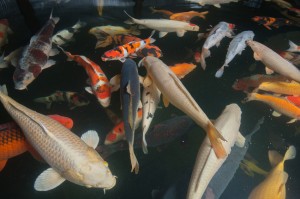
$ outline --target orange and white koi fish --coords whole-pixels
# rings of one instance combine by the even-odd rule
[[[300,96],[300,84],[297,82],[293,81],[291,82],[264,82],[259,85],[256,90],[262,90],[279,94],[290,95],[295,95]]]
[[[19,126],[14,122],[8,122],[10,123],[1,124],[0,127],[0,171],[2,171],[5,166],[8,159],[12,158],[21,154],[27,151],[28,150],[36,159],[40,160],[42,159],[39,155],[34,149],[26,140],[26,139]],[[62,124],[66,127],[70,129],[73,127],[73,120],[67,117],[65,117],[58,115],[49,115],[49,116]]]
[[[300,46],[296,45],[296,44],[289,40],[289,49],[285,50],[287,51],[292,52],[300,52]]]
[[[179,37],[183,37],[186,32],[189,31],[199,31],[199,26],[198,26],[194,24],[181,21],[165,19],[135,19],[125,12],[127,14],[131,21],[127,23],[135,23],[146,27],[151,29],[159,31],[159,38],[161,38],[168,34],[170,32],[176,32],[177,36]]]
[[[233,85],[232,88],[236,90],[241,90],[247,93],[248,92],[250,91],[250,88],[254,88],[258,87],[261,83],[266,82],[273,82],[282,81],[286,81],[289,79],[281,75],[265,75],[257,74],[247,77],[246,77],[239,79],[236,80]]]
[[[254,53],[254,59],[263,62],[263,63],[266,67],[266,73],[271,75],[274,71],[282,75],[287,77],[300,83],[300,70],[299,70],[292,64],[288,61],[283,58],[278,54],[266,46],[256,41],[252,40],[245,41],[252,49]]]
[[[286,99],[290,102],[294,104],[299,107],[300,107],[300,97],[298,96],[287,96]]]
[[[60,185],[66,180],[82,186],[107,189],[110,189],[116,185],[116,178],[112,174],[108,167],[108,163],[104,161],[101,157],[95,150],[96,146],[98,145],[99,139],[97,132],[93,131],[89,131],[81,136],[82,140],[75,134],[58,122],[49,117],[32,110],[20,104],[8,96],[7,93],[6,86],[2,86],[0,90],[0,100],[4,107],[20,127],[28,141],[51,167],[39,175],[34,184],[35,191],[48,191]]]
[[[222,144],[221,140],[225,140],[223,137],[211,122],[207,116],[199,106],[175,74],[171,71],[169,67],[164,64],[160,59],[153,57],[147,56],[141,62],[147,70],[147,74],[164,96],[164,103],[166,107],[170,101],[175,107],[181,110],[189,116],[201,127],[205,130],[209,138],[211,144],[218,158],[223,158],[226,156],[226,152]],[[144,80],[144,84],[146,84],[146,80]]]
[[[90,83],[90,87],[86,87],[86,91],[90,93],[95,95],[100,104],[104,107],[108,107],[110,103],[111,97],[111,87],[108,79],[102,70],[99,65],[92,61],[88,58],[82,55],[73,55],[69,52],[65,51],[61,48],[66,55],[71,59],[75,61],[82,66],[83,66],[86,71],[86,72],[89,77]]]
[[[0,19],[0,49],[5,45],[9,42],[8,41],[7,37],[8,33],[12,33],[12,32],[9,27],[9,24],[7,19]]]
[[[290,160],[295,158],[296,154],[296,150],[294,146],[290,146],[283,157],[277,152],[275,151],[269,151],[269,154],[268,152],[270,162],[273,168],[263,182],[262,182],[257,186],[253,189],[248,198],[249,199],[285,199],[286,197],[286,187],[285,185],[288,179],[288,175],[284,170],[284,163],[286,160]]]
[[[117,123],[113,128],[106,136],[104,143],[105,145],[109,145],[125,139],[125,132],[124,125],[124,121],[120,121],[122,122]],[[143,112],[141,108],[140,108],[137,115],[135,127],[137,129],[142,119]]]
[[[132,56],[136,55],[136,52],[143,48],[151,43],[155,42],[155,38],[154,40],[152,37],[155,32],[153,30],[149,38],[139,41],[134,41],[117,47],[111,50],[105,52],[101,57],[102,61],[105,61],[118,60],[122,62],[125,62],[126,58],[132,55]]]
[[[267,104],[272,107],[275,111],[274,113],[273,111],[273,116],[279,116],[282,114],[283,114],[293,119],[288,122],[288,123],[292,123],[296,121],[296,120],[300,120],[300,108],[293,104],[283,98],[276,97],[271,95],[264,95],[256,93],[250,93],[247,98],[242,101],[245,102],[252,101],[254,100],[263,102]]]
[[[210,32],[204,44],[203,45],[202,49],[200,62],[203,69],[204,71],[206,67],[206,65],[205,58],[210,56],[210,48],[216,45],[217,47],[219,46],[221,41],[225,36],[228,37],[232,37],[233,35],[233,30],[235,26],[236,25],[229,23],[225,22],[221,21],[223,22],[219,22]]]

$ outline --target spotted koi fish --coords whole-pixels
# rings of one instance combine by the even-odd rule
[[[282,26],[289,25],[296,25],[296,23],[292,21],[288,20],[284,18],[278,18],[268,17],[260,16],[256,16],[251,19],[256,22],[261,25],[262,25],[269,30],[272,30],[271,27],[278,28]]]
[[[123,45],[118,46],[115,48],[111,50],[105,52],[101,57],[102,61],[106,61],[117,60],[121,61],[122,63],[125,62],[126,58],[130,56],[136,56],[137,51],[144,48],[147,45],[151,43],[155,42],[155,38],[154,40],[152,37],[155,32],[153,30],[149,38],[139,41],[133,41]]]
[[[50,67],[56,63],[52,60],[48,60],[48,56],[54,55],[59,52],[54,50],[51,51],[52,45],[52,38],[53,32],[55,25],[60,19],[56,17],[54,19],[51,12],[50,18],[46,24],[42,28],[38,33],[31,38],[29,46],[24,49],[22,57],[19,62],[13,75],[13,79],[15,84],[15,88],[19,90],[23,90],[41,73],[43,69]]]
[[[111,89],[108,78],[107,78],[105,74],[100,67],[100,66],[86,57],[82,55],[73,55],[69,52],[65,51],[61,48],[63,51],[70,59],[75,61],[82,66],[83,66],[87,73],[89,77],[90,83],[90,87],[86,87],[86,91],[90,93],[95,95],[99,102],[103,107],[108,107],[110,103],[111,97]]]
[[[122,121],[118,123],[113,127],[113,128],[106,136],[104,143],[105,145],[109,145],[117,142],[121,140],[125,139],[125,135],[124,122]],[[135,128],[137,129],[142,119],[143,112],[141,108],[138,111],[136,121]]]
[[[7,160],[11,158],[19,155],[27,151],[28,150],[33,156],[34,157],[39,160],[43,160],[30,144],[26,141],[25,137],[20,128],[15,122],[7,122],[9,123],[1,124],[0,127],[0,171],[2,171],[6,164]],[[53,119],[54,119],[62,124],[66,127],[70,129],[73,127],[73,120],[67,117],[65,117],[58,115],[48,115]]]

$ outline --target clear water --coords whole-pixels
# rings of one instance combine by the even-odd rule
[[[38,192],[34,190],[33,184],[37,176],[49,166],[36,161],[27,153],[9,160],[6,167],[0,174],[0,188],[1,198],[9,199],[30,198],[53,198],[92,199],[96,198],[119,199],[142,199],[151,198],[152,190],[157,189],[163,192],[177,182],[178,198],[184,198],[189,179],[199,147],[205,135],[203,130],[199,127],[195,127],[183,137],[165,146],[149,149],[149,155],[144,155],[141,149],[135,149],[140,165],[140,173],[136,175],[130,172],[130,163],[128,151],[117,152],[107,159],[112,173],[118,177],[116,186],[104,194],[101,189],[89,189],[67,182],[55,189],[47,192]],[[248,153],[258,161],[259,165],[266,170],[271,170],[267,155],[267,151],[276,145],[283,154],[287,145],[295,145],[298,152],[300,144],[300,136],[293,136],[300,123],[286,124],[289,119],[285,117],[275,118],[271,115],[272,112],[268,106],[259,102],[250,102],[242,105],[241,101],[246,95],[242,92],[233,90],[231,86],[236,79],[254,74],[264,74],[264,68],[262,64],[254,61],[251,49],[247,48],[241,56],[237,56],[226,70],[221,79],[216,79],[214,75],[217,69],[223,64],[230,39],[225,38],[219,48],[211,48],[212,57],[206,59],[208,65],[206,71],[201,70],[200,65],[190,74],[182,80],[187,89],[210,118],[217,118],[226,105],[236,102],[242,109],[242,123],[240,129],[243,135],[247,135],[260,117],[265,116],[265,121],[260,130],[253,137]],[[46,96],[57,90],[70,90],[84,93],[87,76],[83,68],[74,62],[67,62],[64,54],[60,53],[55,59],[57,64],[46,70],[24,91],[15,91],[12,79],[13,67],[0,71],[0,84],[6,84],[11,97],[25,106],[44,114],[59,114],[67,116],[74,120],[73,132],[79,135],[90,129],[96,130],[100,134],[102,142],[107,132],[113,127],[113,123],[108,119],[103,109],[92,95],[85,93],[91,102],[88,106],[80,107],[70,111],[67,106],[56,104],[48,111],[44,105],[34,103],[32,99],[42,96]],[[220,9],[209,7],[202,8],[194,4],[184,4],[180,2],[157,1],[153,2],[146,1],[142,13],[142,18],[161,18],[161,16],[151,14],[147,6],[151,4],[176,12],[192,10],[210,11],[206,20],[195,18],[191,21],[200,26],[201,33],[221,20],[236,24],[236,34],[245,30],[252,30],[255,34],[255,40],[266,44],[275,50],[285,50],[288,46],[288,38],[300,44],[300,31],[298,27],[286,26],[270,31],[252,22],[250,18],[256,15],[261,15],[277,17],[281,16],[277,9],[269,4],[258,10],[245,7],[242,3],[225,5]],[[94,50],[96,39],[87,33],[91,27],[103,25],[124,25],[123,21],[128,19],[122,10],[132,11],[132,1],[123,1],[125,7],[116,6],[118,1],[106,1],[102,17],[98,16],[94,1],[72,1],[67,3],[54,6],[54,16],[60,17],[60,21],[55,28],[55,32],[71,26],[79,19],[89,24],[74,36],[75,41],[70,43],[66,48],[70,53],[85,55],[100,65],[102,69],[109,78],[120,72],[122,64],[118,61],[108,62],[102,62],[100,58],[103,52],[112,47]],[[155,44],[161,48],[164,55],[162,59],[167,65],[185,61],[190,62],[192,58],[187,58],[190,50],[201,48],[204,41],[196,42],[196,33],[187,32],[184,37],[178,38],[173,32],[160,40],[157,35]],[[23,18],[11,1],[7,1],[2,6],[1,17],[7,17],[14,34],[9,36],[9,44],[4,51],[8,52],[28,43],[32,33],[28,28]],[[223,194],[222,199],[247,198],[254,187],[263,180],[262,176],[249,177],[240,168]],[[285,163],[285,171],[290,175],[286,186],[288,199],[295,199],[299,198],[300,175],[297,168],[300,163],[299,156],[294,159]],[[32,1],[40,27],[48,20],[54,2]],[[157,124],[169,118],[173,115],[183,115],[183,113],[171,105],[170,107],[157,110],[153,124]],[[121,116],[119,93],[113,93],[111,109]],[[10,117],[1,105],[0,123],[11,121]],[[140,37],[145,39],[150,34],[151,30],[145,29]],[[140,69],[141,73],[145,73],[144,69]],[[256,67],[250,67],[254,63]]]

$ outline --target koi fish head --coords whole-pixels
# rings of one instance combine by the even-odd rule
[[[201,52],[197,51],[194,53],[194,59],[196,63],[200,63],[201,59]]]
[[[199,26],[198,26],[195,24],[189,23],[188,26],[188,30],[193,31],[199,31]]]
[[[257,53],[261,50],[261,45],[258,43],[252,40],[247,40],[246,43],[249,47],[251,47],[252,50]]]
[[[108,107],[110,103],[111,99],[110,97],[111,95],[111,91],[110,86],[106,83],[104,81],[104,84],[100,85],[96,88],[96,92],[97,98],[100,103],[103,107]]]
[[[123,50],[119,47],[120,48],[116,48],[112,50],[106,51],[101,57],[102,61],[116,60],[120,60],[120,59],[125,57]]]
[[[248,90],[248,86],[245,81],[237,79],[233,85],[232,88],[236,90],[242,90],[244,91]]]
[[[82,95],[76,93],[74,94],[70,97],[71,102],[76,106],[83,106],[89,104],[89,100],[85,97]]]
[[[33,73],[26,71],[22,69],[16,69],[13,75],[13,80],[15,85],[15,89],[19,90],[23,90],[27,88],[27,87],[35,78],[33,74]]]

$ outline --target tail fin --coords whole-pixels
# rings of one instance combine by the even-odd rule
[[[297,51],[298,46],[296,44],[289,40],[289,49],[286,50],[288,51],[292,51],[290,52],[294,51]]]
[[[296,149],[293,145],[289,147],[284,156],[283,161],[288,160],[294,159],[296,156]]]
[[[5,84],[1,86],[0,87],[0,93],[2,93],[6,95],[8,95],[7,88]]]
[[[157,11],[158,10],[154,9],[154,7],[152,7],[148,8],[152,11],[152,14],[157,13]]]
[[[213,124],[209,122],[207,126],[206,132],[209,139],[212,147],[215,153],[217,158],[219,159],[221,158],[225,158],[227,154],[223,146],[221,141],[219,139],[226,141],[222,135],[219,132],[213,125]]]
[[[7,162],[7,158],[6,160],[0,160],[0,172],[3,170]]]
[[[137,173],[138,175],[139,169],[139,164],[135,155],[133,145],[131,144],[129,144],[129,149],[131,164],[132,168],[131,171],[132,173],[134,169],[136,175]]]
[[[210,51],[207,49],[203,48],[201,54],[200,60],[201,66],[203,69],[204,71],[206,69],[206,65],[205,58],[210,56]]]
[[[148,43],[154,43],[156,40],[153,38],[151,37],[155,34],[155,30],[154,29],[151,33],[150,38],[149,36],[150,42]]]
[[[221,67],[220,68],[215,74],[215,77],[218,78],[222,77],[222,76],[224,72],[224,68],[225,66],[224,65]]]
[[[130,19],[131,20],[126,20],[126,24],[134,24],[136,19],[131,16],[124,10],[124,12]]]
[[[146,132],[144,130],[146,129],[143,128],[143,132],[142,143],[142,147],[144,154],[148,154],[147,146],[146,137],[145,139]]]

